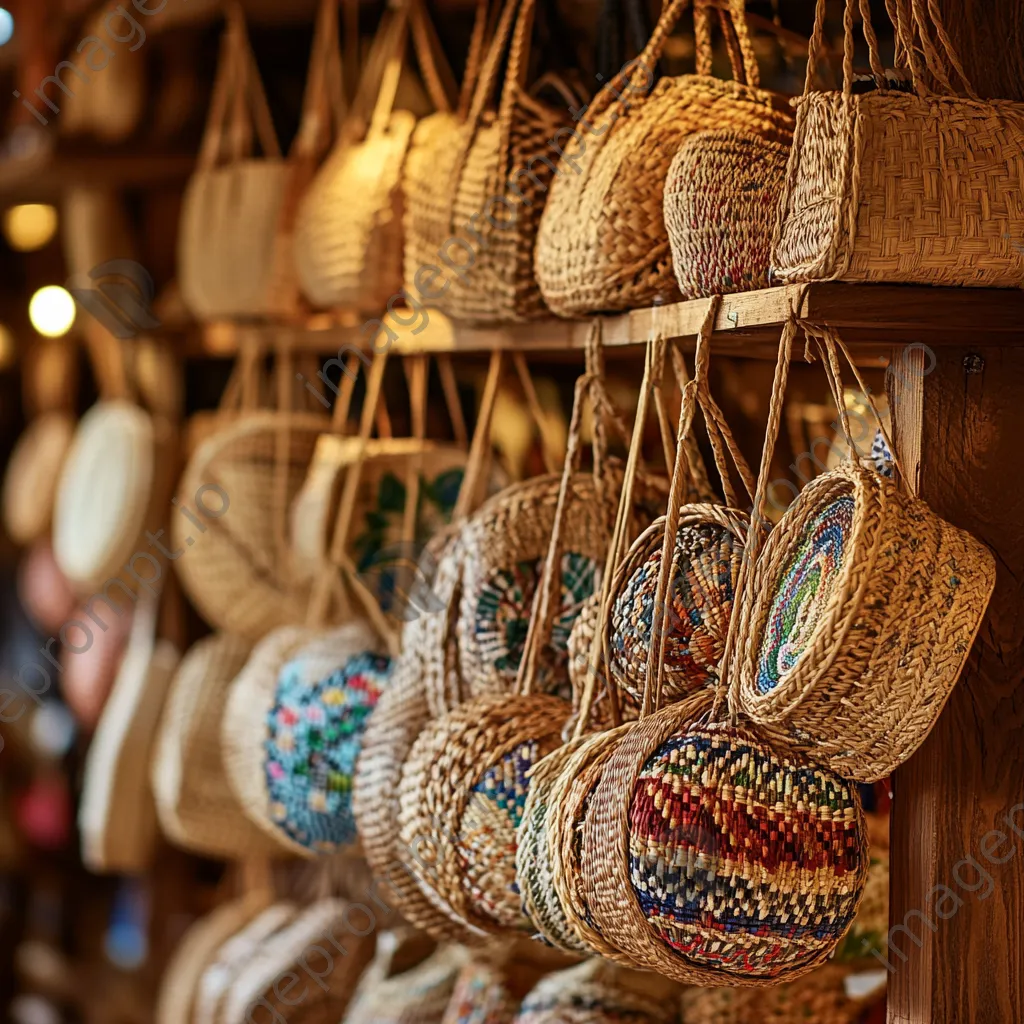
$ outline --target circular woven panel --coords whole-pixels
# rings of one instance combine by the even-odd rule
[[[50,526],[58,483],[64,461],[72,442],[74,426],[71,416],[55,412],[42,415],[32,421],[18,440],[10,456],[4,476],[2,501],[4,525],[8,534],[16,544],[29,544],[44,533]]]
[[[585,821],[583,868],[589,874],[589,905],[603,934],[640,963],[688,983],[769,984],[804,973],[828,959],[852,922],[865,885],[868,867],[867,828],[856,787],[830,772],[777,750],[750,728],[696,725],[688,708],[678,704],[643,721],[626,736],[609,759]],[[624,882],[634,898],[623,900]]]
[[[718,665],[724,650],[746,534],[746,517],[741,513],[711,505],[683,507],[677,534],[669,596],[670,606],[662,697],[666,700],[676,699],[696,690],[714,686],[718,679]],[[655,626],[654,611],[664,539],[664,522],[660,519],[640,536],[617,571],[613,586],[614,597],[610,619],[610,669],[617,684],[638,701],[642,698],[651,635]]]

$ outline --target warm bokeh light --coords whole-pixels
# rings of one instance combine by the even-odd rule
[[[0,324],[0,370],[13,366],[16,361],[17,353],[14,337],[8,327],[4,324]]]
[[[67,333],[74,322],[76,313],[74,300],[68,291],[59,286],[51,285],[39,289],[33,296],[29,305],[29,317],[34,328],[41,334],[48,337],[59,337]]]
[[[3,216],[3,232],[11,248],[20,252],[36,251],[49,243],[56,233],[58,224],[58,213],[54,206],[47,204],[20,204],[7,209]]]

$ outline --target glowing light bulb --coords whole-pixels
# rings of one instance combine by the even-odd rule
[[[34,328],[41,334],[47,337],[60,337],[67,333],[74,323],[76,312],[74,300],[68,291],[59,286],[53,285],[41,288],[33,295],[29,305],[29,317]]]
[[[20,204],[7,209],[3,216],[3,232],[11,248],[20,252],[28,252],[40,249],[50,242],[56,233],[58,224],[58,216],[56,208],[47,204]]]

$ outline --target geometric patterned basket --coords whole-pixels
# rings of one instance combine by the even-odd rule
[[[745,610],[743,635],[750,639],[738,652],[738,704],[752,720],[785,732],[793,742],[813,748],[813,757],[848,778],[869,782],[884,778],[913,753],[931,730],[960,674],[979,629],[995,583],[995,562],[989,550],[971,535],[944,522],[921,501],[901,492],[896,483],[850,461],[810,482],[768,538],[752,572],[749,605]]]
[[[827,961],[854,919],[868,871],[867,827],[856,787],[742,725],[706,724],[708,697],[701,694],[658,711],[630,729],[611,755],[584,818],[581,865],[588,907],[604,938],[645,967],[687,984],[771,985],[800,975]]]

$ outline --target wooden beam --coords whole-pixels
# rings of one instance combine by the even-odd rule
[[[990,545],[997,557],[997,587],[966,669],[931,735],[894,778],[895,795],[891,823],[891,926],[898,928],[890,944],[889,1024],[967,1024],[1024,1021],[1024,733],[1024,458],[1019,447],[1024,427],[1024,321],[1013,341],[1018,347],[967,344],[936,350],[933,369],[921,378],[921,407],[902,402],[899,389],[892,392],[898,433],[913,435],[915,417],[920,438],[920,494],[937,513]]]

